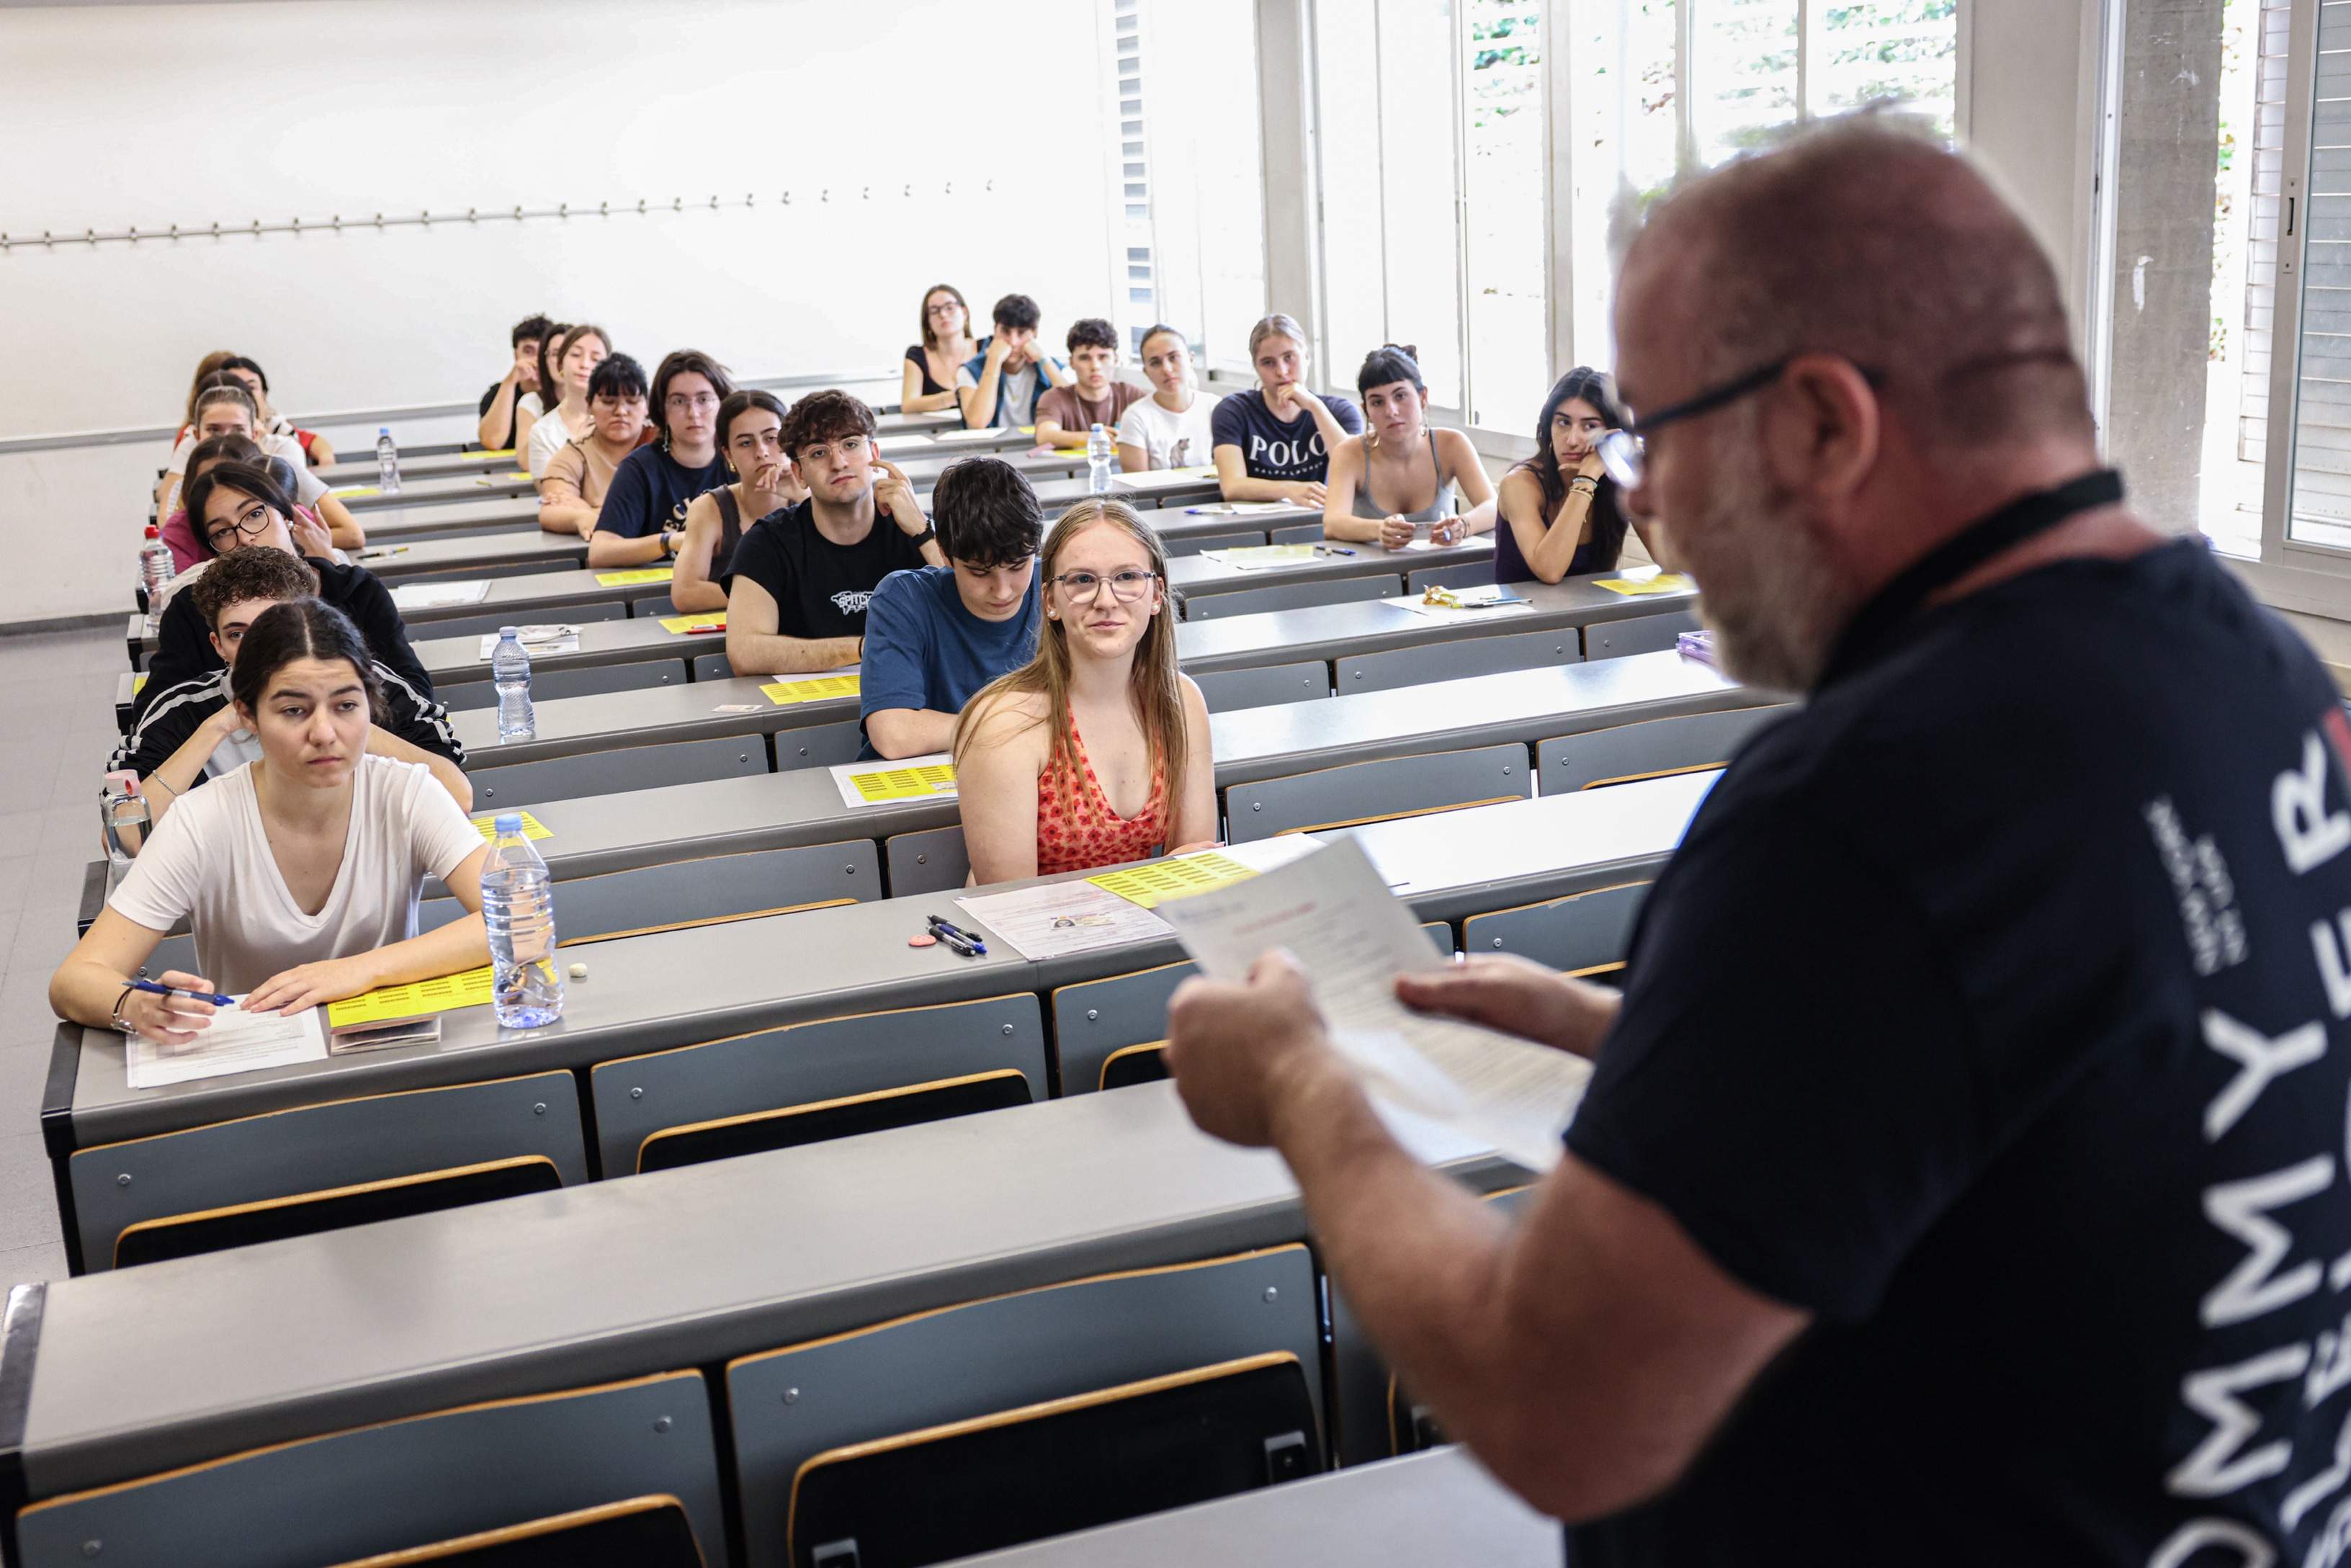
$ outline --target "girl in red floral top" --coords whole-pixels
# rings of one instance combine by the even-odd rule
[[[958,720],[954,749],[966,842],[976,884],[1122,863],[1214,840],[1216,810],[1207,711],[1197,687],[1177,670],[1174,619],[1166,607],[1164,551],[1155,532],[1123,502],[1091,497],[1066,511],[1048,537],[1041,562],[1046,622],[1034,659],[976,694]]]

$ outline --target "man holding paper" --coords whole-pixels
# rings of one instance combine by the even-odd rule
[[[1748,745],[1702,805],[1645,906],[1623,998],[1516,962],[1485,959],[1397,982],[1404,1003],[1595,1059],[1563,1151],[1515,1227],[1403,1152],[1330,1036],[1321,985],[1280,953],[1260,957],[1247,984],[1190,983],[1170,1006],[1170,1068],[1204,1128],[1284,1154],[1332,1280],[1412,1391],[1508,1484],[1565,1521],[1573,1565],[2081,1563],[2242,1568],[2324,1560],[2351,1524],[2351,1207],[2341,1191],[2351,1064],[2351,727],[2317,662],[2192,540],[2169,541],[2133,518],[2102,465],[2054,273],[2017,216],[1965,162],[1884,121],[1836,122],[1698,181],[1656,212],[1626,256],[1616,315],[1631,430],[1602,444],[1634,515],[1661,524],[1667,563],[1697,577],[1726,668],[1809,701]]]

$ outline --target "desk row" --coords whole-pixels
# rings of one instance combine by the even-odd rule
[[[1240,1521],[1362,1536],[1326,1510],[1426,1484],[1426,1506],[1457,1511],[1467,1538],[1510,1542],[1509,1562],[1556,1563],[1556,1533],[1442,1458],[1367,1472],[1360,1488],[1307,1477],[1419,1448],[1434,1434],[1411,1416],[1342,1301],[1327,1309],[1294,1186],[1276,1157],[1215,1143],[1192,1127],[1166,1085],[1154,1085],[787,1150],[583,1190],[525,1197],[16,1292],[0,1363],[0,1409],[26,1507],[10,1509],[17,1563],[152,1564],[319,1564],[496,1531],[554,1536],[574,1562],[920,1564],[1246,1491]],[[1397,1113],[1395,1126],[1417,1155],[1507,1207],[1520,1173],[1469,1141]],[[1218,1521],[1198,1515],[1134,1523],[1118,1539],[1196,1542]],[[1388,1563],[1387,1542],[1347,1562]]]

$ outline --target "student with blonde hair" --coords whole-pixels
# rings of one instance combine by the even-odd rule
[[[977,693],[959,716],[953,745],[967,848],[975,883],[987,883],[1122,863],[1214,840],[1217,819],[1207,710],[1198,689],[1177,667],[1175,622],[1165,595],[1165,553],[1155,533],[1123,501],[1090,497],[1065,512],[1049,536],[1042,560],[1046,621],[1033,659]]]

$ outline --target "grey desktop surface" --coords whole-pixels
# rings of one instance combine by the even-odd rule
[[[351,553],[353,560],[389,584],[425,575],[511,575],[522,570],[546,570],[550,562],[562,562],[576,568],[585,565],[588,544],[575,535],[549,533],[534,528],[484,535],[373,543]]]
[[[1479,1568],[1560,1568],[1564,1552],[1561,1529],[1507,1490],[1462,1449],[1447,1448],[1335,1472],[956,1562],[946,1568],[1430,1568],[1437,1564],[1475,1565]]]
[[[589,1065],[646,1051],[805,1019],[1054,988],[1174,961],[1182,952],[1170,936],[1035,963],[998,937],[982,958],[906,946],[927,914],[949,914],[953,893],[886,899],[567,947],[565,959],[588,965],[589,977],[567,983],[566,1015],[559,1024],[531,1032],[501,1031],[486,1008],[445,1013],[438,1041],[145,1090],[127,1086],[122,1038],[110,1030],[59,1028],[78,1043],[71,1105],[71,1146],[82,1148],[279,1109],[380,1092]],[[1687,775],[1588,792],[1353,829],[1387,880],[1425,920],[1492,910],[1608,883],[1628,867],[1656,865],[1673,849],[1712,775]],[[556,849],[580,824],[568,811],[555,813],[542,851]]]
[[[52,1496],[264,1444],[474,1401],[710,1363],[930,1308],[1100,1272],[1195,1259],[1301,1239],[1303,1211],[1278,1155],[1221,1145],[1192,1127],[1169,1085],[1155,1084],[814,1145],[62,1281],[47,1286],[21,1452],[34,1496]],[[1502,1185],[1514,1169],[1464,1136],[1404,1120],[1414,1152],[1481,1186]]]

